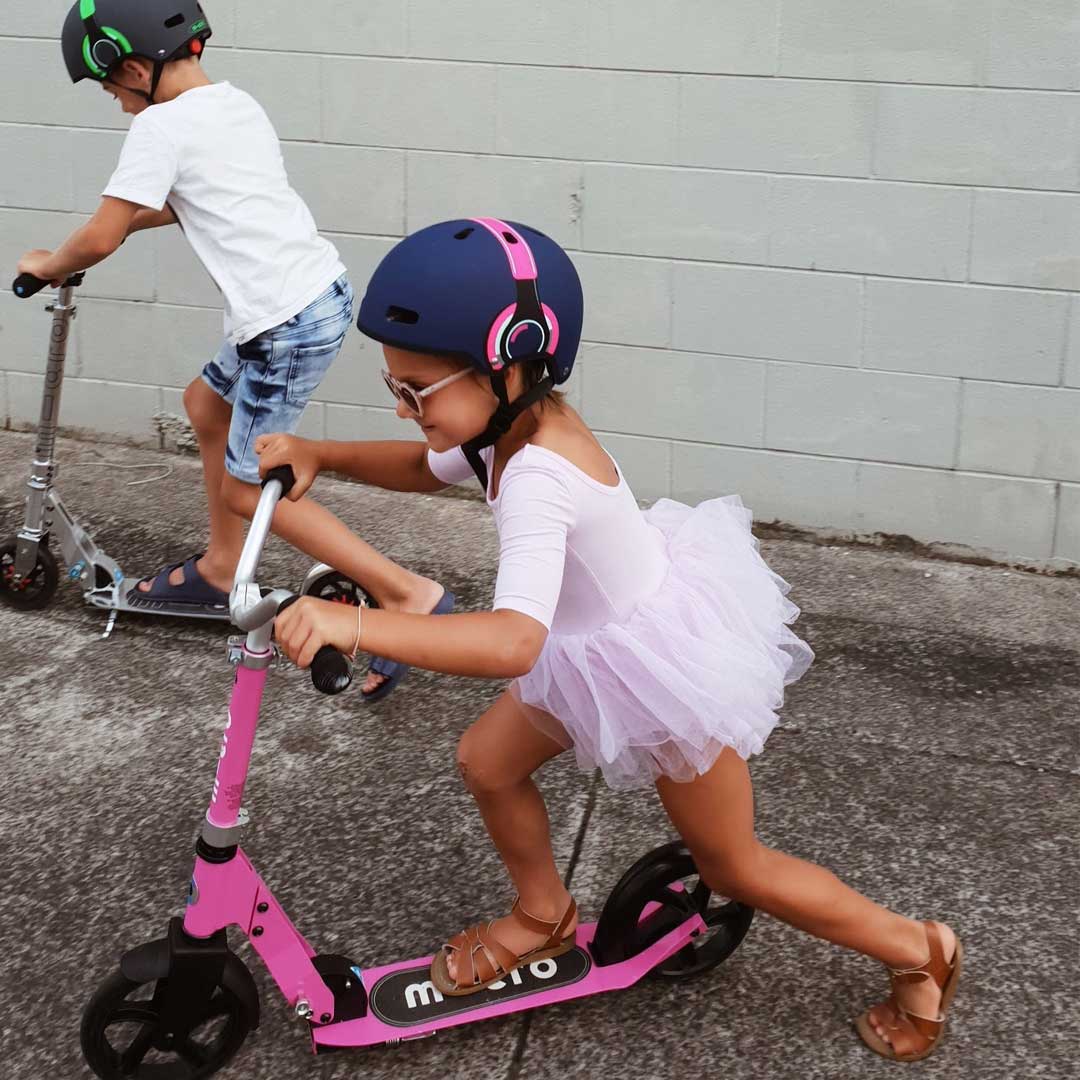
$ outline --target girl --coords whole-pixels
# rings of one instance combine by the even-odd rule
[[[752,790],[745,759],[763,749],[785,689],[809,667],[813,653],[789,628],[799,611],[786,597],[787,586],[759,557],[748,512],[734,496],[690,508],[664,499],[643,514],[614,461],[553,387],[570,376],[581,332],[583,299],[575,268],[558,245],[533,229],[488,218],[441,223],[406,238],[385,257],[370,284],[359,315],[359,329],[382,343],[399,416],[417,423],[427,442],[314,443],[281,434],[260,444],[262,470],[289,462],[298,478],[289,498],[301,498],[319,471],[327,468],[388,489],[431,492],[478,475],[497,522],[501,550],[493,612],[435,617],[301,600],[277,619],[277,634],[287,654],[303,668],[327,642],[348,654],[361,649],[436,671],[516,680],[460,740],[459,768],[519,894],[510,915],[456,934],[435,957],[430,977],[445,996],[476,993],[518,966],[568,950],[578,916],[553,860],[546,809],[531,775],[541,764],[572,746],[583,768],[599,767],[612,787],[654,786],[710,889],[765,911],[809,932],[879,959],[891,969],[892,995],[857,1020],[858,1033],[875,1052],[903,1062],[927,1056],[937,1045],[960,972],[961,946],[948,926],[896,916],[848,888],[827,871],[760,845],[754,836]]]

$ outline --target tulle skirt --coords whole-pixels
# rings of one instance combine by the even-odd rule
[[[737,495],[706,501],[695,508],[664,499],[645,512],[647,520],[665,536],[670,564],[664,583],[625,619],[583,634],[550,634],[535,667],[511,688],[536,726],[564,745],[572,744],[582,769],[600,769],[611,788],[651,786],[660,775],[684,782],[708,771],[726,746],[745,759],[761,751],[778,718],[786,686],[800,678],[813,661],[813,651],[788,628],[800,611],[787,597],[790,586],[764,563],[751,530],[751,515]]]

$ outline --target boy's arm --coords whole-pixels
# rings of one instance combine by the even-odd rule
[[[127,235],[147,229],[171,225],[177,223],[177,219],[171,208],[167,204],[161,211],[140,207],[135,214],[129,227]]]
[[[140,209],[137,204],[120,199],[104,196],[100,206],[89,222],[74,231],[55,252],[40,249],[26,253],[19,261],[18,273],[32,273],[39,278],[54,281],[61,281],[71,274],[97,264],[116,251],[126,238]]]

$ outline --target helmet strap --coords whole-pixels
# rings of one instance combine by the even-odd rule
[[[509,432],[517,418],[527,409],[548,395],[555,386],[554,378],[549,374],[536,385],[511,403],[507,394],[505,373],[499,372],[490,376],[493,391],[500,401],[483,432],[462,445],[462,451],[487,495],[489,477],[480,451],[493,445],[500,438]]]

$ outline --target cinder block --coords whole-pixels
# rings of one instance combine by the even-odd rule
[[[638,500],[650,502],[670,495],[672,443],[663,440],[629,436],[606,432],[597,432],[597,438],[617,463],[620,471]]]
[[[683,77],[675,162],[690,166],[783,172],[856,176],[869,175],[873,139],[875,87],[853,83],[739,78]]]
[[[320,76],[321,59],[317,56],[301,53],[274,53],[249,50],[215,50],[207,49],[205,65],[209,77],[218,82],[227,81],[250,94],[267,113],[280,139],[313,140],[320,138],[320,115],[323,99]],[[344,109],[351,97],[343,97],[335,100],[335,108]]]
[[[962,281],[966,276],[970,225],[970,192],[963,190],[936,186],[896,184],[871,181],[775,177],[772,181],[769,214],[771,228],[770,261],[776,265]]]
[[[950,88],[880,86],[874,175],[887,178],[962,184],[1074,190],[1080,183],[1077,147],[1080,142],[1080,110],[1073,95],[1008,91],[962,90]]]
[[[98,85],[87,80],[73,85],[64,72],[59,40],[28,40],[20,38],[0,38],[0,99],[3,103],[4,121],[77,127],[99,127],[127,129],[131,118],[124,114],[118,103]],[[43,85],[43,77],[47,78],[48,88],[37,91]]]
[[[0,204],[11,207],[24,207],[42,210],[72,211],[75,207],[72,168],[72,132],[58,128],[41,128],[18,125],[0,124],[0,161],[4,162],[0,175]]]
[[[404,228],[405,156],[403,151],[320,145],[312,143],[291,143],[283,147],[290,182],[309,206],[320,230],[352,233],[401,234]]]
[[[815,78],[905,82],[978,84],[987,44],[989,14],[987,0],[883,0],[870,4],[860,0],[783,0],[780,35],[780,75]]]
[[[133,383],[148,383],[182,389],[198,376],[203,366],[216,355],[222,341],[222,322],[220,312],[211,309],[87,299],[80,307],[78,323],[80,347],[80,374],[85,378]]]
[[[409,52],[411,56],[503,63],[575,66],[585,63],[585,5],[575,0],[549,0],[541,5],[526,0],[472,0],[467,4],[447,4],[441,0],[408,0]]]
[[[966,383],[964,387],[962,427],[958,465],[962,469],[1080,482],[1080,391],[1056,387],[1052,388],[1011,386],[994,383]]]
[[[1069,563],[1074,567],[1080,567],[1080,485],[1063,484],[1060,487],[1058,504],[1056,533],[1053,553],[1056,559]]]
[[[381,376],[382,369],[386,366],[381,345],[365,337],[354,327],[349,330],[338,356],[328,371],[313,398],[322,402],[381,407],[392,407],[394,402]]]
[[[71,0],[38,0],[33,4],[14,4],[4,15],[3,35],[13,37],[23,36],[32,37],[59,38],[66,16],[71,7]]]
[[[409,152],[407,168],[407,207],[409,232],[442,220],[465,217],[488,216],[514,220],[535,227],[565,246],[575,248],[580,245],[581,169],[577,164],[565,162]]]
[[[336,404],[325,405],[326,417],[326,438],[342,441],[387,440],[418,441],[419,430],[415,424],[399,419],[392,408],[377,408]]]
[[[765,365],[762,361],[593,344],[585,349],[582,359],[584,417],[589,425],[599,430],[685,440],[752,446],[762,446],[765,381]]]
[[[495,150],[496,69],[492,66],[411,61],[323,57],[322,61],[323,138],[329,142],[487,153]],[[311,117],[318,113],[309,113],[308,134],[294,137],[313,138]]]
[[[302,52],[377,55],[405,55],[407,50],[406,33],[407,3],[402,0],[367,0],[363,3],[342,4],[337,0],[306,0],[301,19],[293,0],[235,0],[237,35],[244,48]]]
[[[628,4],[623,0],[591,0],[580,7],[586,12],[588,32],[587,64],[598,67],[712,73],[775,74],[777,62],[777,11],[780,0],[682,0],[677,6],[661,4]]]
[[[855,366],[859,363],[862,321],[860,283],[855,277],[768,269],[711,266],[677,263],[673,269],[673,317],[672,344],[675,349],[749,357],[791,360],[808,363]]]
[[[986,82],[994,86],[1041,87],[1055,89],[1080,89],[1080,2],[1076,0],[1041,0],[1037,3],[1018,4],[1013,0],[989,0],[991,15],[991,40]]]
[[[61,399],[60,424],[62,429],[103,436],[135,445],[158,446],[159,438],[152,415],[160,409],[160,392],[157,387],[79,379],[65,380]],[[21,430],[35,427],[39,417],[43,376],[18,373],[8,373],[10,425]]]
[[[975,191],[974,223],[970,278],[975,281],[1061,289],[1080,290],[1080,196],[1071,194]]]
[[[664,163],[675,160],[674,154],[679,87],[677,76],[559,68],[507,66],[498,69],[496,150],[501,153],[534,157],[554,157],[594,161],[653,162]]]
[[[64,130],[67,154],[71,156],[74,175],[74,207],[79,213],[93,214],[101,204],[102,193],[116,168],[127,132],[81,131]]]
[[[43,311],[44,304],[56,294],[49,292],[42,293],[28,301],[18,299],[8,290],[9,280],[0,280],[0,335],[0,368],[31,373],[44,373],[51,341],[51,316]],[[67,374],[78,374],[78,341],[81,313],[69,330],[66,366]],[[12,264],[8,263],[7,268],[10,272]]]
[[[866,313],[867,327],[863,367],[947,376],[1052,385],[1058,385],[1069,298],[1061,294],[973,286],[872,279],[867,282]]]
[[[584,339],[592,341],[658,347],[669,345],[671,336],[671,264],[660,260],[618,257],[581,252],[572,254],[572,258],[581,278],[585,301]]]
[[[327,406],[321,403],[310,401],[303,412],[295,434],[303,438],[315,440],[325,439],[326,423],[326,412]]]
[[[769,365],[766,399],[766,448],[874,460],[949,467],[953,465],[960,385],[958,380],[776,363]]]
[[[154,266],[151,247],[138,237],[134,237],[106,261],[90,269],[78,296],[93,296],[148,300],[153,298]],[[87,216],[28,210],[0,210],[0,265],[14,268],[19,257],[27,250],[37,248],[55,250],[69,234],[88,220]]]
[[[590,164],[585,166],[584,247],[589,250],[715,261],[767,263],[770,224],[767,204],[768,176],[622,165]]]
[[[194,252],[181,230],[176,226],[166,226],[133,236],[121,251],[126,251],[137,243],[144,245],[153,251],[157,269],[157,300],[167,304],[215,308],[221,310],[223,303],[219,289]]]
[[[871,463],[859,466],[857,498],[860,509],[861,531],[909,536],[923,543],[964,546],[977,553],[1000,557],[1011,557],[1037,562],[1050,558],[1054,537],[1055,485],[1051,482]]]
[[[856,479],[857,463],[853,461],[688,443],[674,443],[672,497],[692,504],[723,495],[738,494],[759,521],[784,523],[807,528],[818,528],[849,532],[857,528]]]
[[[1075,296],[1071,298],[1071,314],[1068,335],[1068,345],[1065,362],[1064,381],[1066,386],[1075,387],[1080,387],[1080,303]]]

